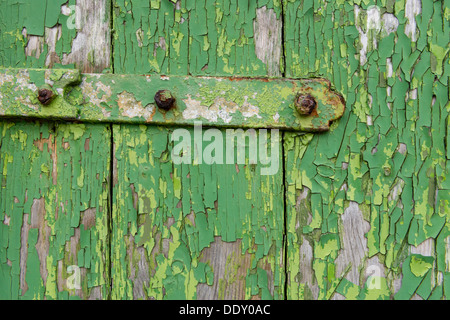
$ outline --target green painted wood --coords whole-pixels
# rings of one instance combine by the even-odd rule
[[[169,139],[174,129],[161,127],[114,125],[116,181],[114,185],[114,195],[112,257],[113,298],[139,299],[144,298],[167,299],[217,299],[284,298],[284,209],[282,169],[272,176],[262,176],[249,166],[231,164],[225,165],[174,165],[168,152],[173,147]],[[283,71],[281,37],[281,6],[279,1],[150,1],[118,1],[114,2],[114,72],[120,74],[162,74],[174,79],[178,76],[205,76],[280,77]],[[246,95],[248,89],[227,87],[225,95],[234,96],[240,101],[247,95],[252,100],[253,94]],[[257,107],[267,105],[268,115],[266,119],[276,126],[271,117],[278,107],[264,96]],[[232,124],[239,127],[254,126],[254,118],[240,119]],[[272,96],[283,93],[272,89],[269,82],[266,89]],[[207,91],[219,87],[208,85],[203,87]],[[249,80],[250,87],[259,80]],[[222,80],[219,86],[231,81]],[[199,98],[192,93],[191,100]]]
[[[281,5],[280,0],[232,1],[203,0],[199,1],[187,0],[174,1],[164,0],[135,0],[131,1],[115,0],[113,5],[114,9],[114,72],[118,73],[147,74],[152,73],[176,75],[246,76],[250,75],[254,76],[281,75],[282,70],[281,33]],[[269,39],[269,28],[265,29],[267,35],[254,32],[258,9],[262,10],[259,21],[270,21],[272,26],[276,27],[268,42],[262,45],[259,37]],[[275,52],[265,50],[272,47]],[[255,49],[262,47],[260,53]],[[267,20],[261,17],[267,15]]]
[[[331,122],[341,117],[344,110],[344,104],[341,96],[329,90],[330,83],[323,79],[307,79],[303,80],[283,79],[223,78],[209,77],[116,75],[80,74],[78,70],[54,69],[0,69],[0,117],[26,117],[59,120],[75,120],[86,122],[180,125],[191,126],[200,120],[205,126],[255,128],[276,128],[300,131],[328,131]],[[312,96],[316,105],[309,115],[299,114],[295,101],[306,95]],[[169,91],[175,101],[169,111],[158,107],[155,96],[161,90]],[[39,101],[39,94],[43,88],[52,93],[53,98],[47,105]]]
[[[0,283],[12,290],[0,291],[8,297],[108,298],[108,281],[112,287],[111,298],[244,298],[270,297],[291,299],[448,299],[450,232],[449,227],[449,24],[450,0],[268,0],[230,2],[170,0],[112,2],[113,21],[109,21],[109,1],[101,2],[101,15],[83,2],[84,26],[70,27],[77,17],[66,11],[76,1],[47,3],[45,6],[30,1],[0,1],[0,66],[17,68],[78,67],[82,72],[101,72],[110,68],[115,74],[321,78],[330,80],[332,88],[343,95],[346,102],[344,117],[332,125],[330,132],[315,135],[288,132],[283,135],[284,181],[281,174],[272,184],[270,177],[248,174],[252,167],[238,165],[239,171],[221,165],[171,165],[166,151],[173,147],[168,138],[175,128],[115,124],[113,138],[105,133],[102,148],[111,149],[111,137],[115,142],[112,229],[95,226],[90,229],[96,240],[68,249],[84,231],[81,224],[76,228],[77,212],[70,222],[60,215],[57,220],[46,212],[42,223],[42,202],[48,212],[56,212],[56,205],[39,199],[56,200],[55,190],[68,197],[67,183],[58,179],[56,187],[45,174],[50,167],[50,151],[38,150],[35,159],[27,159],[28,171],[8,161],[10,152],[14,157],[25,157],[21,147],[32,148],[27,139],[49,137],[52,131],[44,125],[2,122],[2,208],[12,208],[14,214],[1,213]],[[64,288],[64,271],[72,263],[80,264],[89,250],[91,267],[82,272],[83,289],[74,292]],[[244,225],[237,225],[234,232],[227,219],[235,218],[240,204],[224,200],[252,186],[251,193],[245,193]],[[98,244],[112,236],[110,263],[98,254]],[[48,243],[49,257],[44,260],[48,227],[56,229],[56,220],[63,225],[61,234],[52,234]],[[217,208],[206,179],[214,176],[217,188]],[[89,191],[90,199],[105,199],[103,186]],[[271,212],[264,205],[264,196],[279,195]],[[268,186],[260,190],[253,189],[253,180],[262,181]],[[78,125],[67,125],[65,130],[77,132]],[[82,153],[64,156],[70,162]],[[69,141],[71,146],[82,142],[74,137]],[[83,138],[95,126],[87,125]],[[69,182],[75,180],[64,166]],[[267,209],[253,211],[251,204]],[[286,213],[278,203],[285,200]]]
[[[65,0],[48,0],[32,1],[0,0],[1,9],[0,14],[0,66],[18,68],[76,68],[83,72],[102,72],[111,67],[111,37],[110,22],[111,0],[87,1]]]
[[[211,143],[207,141],[208,130],[127,125],[114,125],[114,165],[112,235],[112,299],[119,299],[282,299],[284,295],[284,250],[283,231],[284,227],[283,172],[281,167],[275,167],[271,174],[262,174],[263,164],[250,164],[250,143],[241,151],[245,153],[245,162],[239,162],[237,153],[231,164],[220,164],[226,159],[216,159],[219,163],[208,164],[206,156],[211,153]],[[187,163],[175,164],[173,158],[174,148],[179,148],[178,138],[174,137],[181,132],[190,136],[185,139],[193,150]],[[276,162],[281,166],[281,137],[269,135]],[[225,158],[227,147],[226,130],[212,129],[215,142],[221,141]],[[198,147],[200,135],[206,140]],[[219,145],[212,155],[222,151]],[[200,156],[195,154],[194,150],[202,150]],[[259,132],[255,130],[255,136],[261,140]]]
[[[286,75],[290,77],[318,76],[328,78],[346,101],[346,110],[342,119],[326,134],[301,136],[287,133],[285,146],[288,238],[287,269],[287,298],[294,299],[444,299],[449,297],[449,220],[450,216],[449,153],[448,139],[449,131],[449,65],[450,1],[284,1],[284,32]]]
[[[12,122],[1,121],[0,126],[0,175],[1,179],[0,202],[0,299],[107,299],[110,293],[109,286],[109,236],[108,231],[110,132],[108,127],[103,125],[61,124],[16,121]]]
[[[109,209],[110,145],[111,137],[108,125],[38,122],[27,122],[14,118],[0,121],[0,175],[2,183],[0,193],[0,299],[107,299],[110,295],[109,226]],[[20,1],[0,0],[0,66],[11,68],[76,68],[81,72],[101,72],[110,66],[110,54],[109,1]],[[8,87],[9,93],[3,93],[10,98],[13,92],[24,94],[27,90],[23,81]],[[66,115],[72,111],[76,115],[77,109],[63,103]],[[50,78],[63,88],[65,79]],[[56,116],[54,107],[44,112],[49,116]],[[45,81],[43,76],[37,83]]]

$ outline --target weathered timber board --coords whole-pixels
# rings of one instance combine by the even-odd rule
[[[0,200],[0,299],[107,299],[109,295],[109,229],[108,225],[110,150],[110,134],[109,127],[104,125],[60,124],[32,122],[11,122],[1,121],[0,126],[0,175],[1,179]]]
[[[273,175],[261,175],[262,164],[249,164],[249,147],[245,148],[245,164],[208,164],[204,163],[174,164],[170,159],[174,144],[171,140],[176,129],[152,126],[114,125],[114,160],[112,246],[112,299],[248,299],[252,298],[279,299],[284,298],[284,248],[283,233],[284,227],[283,172],[281,167]],[[182,129],[191,135],[193,150],[195,129]],[[274,147],[281,157],[281,144],[279,140]],[[209,143],[205,142],[201,148],[205,153]],[[225,135],[225,130],[217,130],[216,134]],[[192,152],[192,159],[198,159]]]
[[[307,137],[287,133],[285,146],[287,205],[287,298],[293,299],[448,299],[450,284],[449,244],[450,228],[449,140],[450,15],[450,1],[284,1],[284,34],[286,77],[320,76],[329,79],[336,90],[342,93],[346,102],[346,110],[342,119],[327,133]]]
[[[110,134],[108,125],[37,122],[25,122],[17,118],[13,120],[1,120],[0,153],[2,185],[0,199],[0,265],[0,297],[6,299],[108,299],[110,292],[109,265],[109,212]],[[82,72],[102,72],[110,67],[111,54],[110,1],[86,1],[82,0],[56,1],[27,1],[1,0],[0,5],[0,63],[1,67],[26,68],[75,68]],[[54,110],[48,110],[46,119],[54,115]]]
[[[117,222],[113,234],[113,283],[113,298],[144,298],[169,299],[178,298],[217,299],[284,298],[284,293],[284,210],[282,169],[274,176],[257,176],[248,165],[175,165],[165,160],[166,153],[172,146],[166,142],[174,129],[145,126],[114,125],[116,180],[114,185],[116,206],[112,218]],[[164,74],[175,80],[175,76],[204,76],[281,77],[283,71],[281,2],[277,1],[124,1],[114,1],[114,72],[121,74]],[[226,94],[245,99],[237,81],[225,90]],[[275,112],[267,118],[267,127],[277,127],[273,121],[278,102],[264,101]],[[232,126],[247,127],[254,119],[237,117]],[[277,95],[279,91],[268,88],[269,93]],[[198,117],[204,124],[207,119]],[[120,266],[129,266],[126,271]],[[225,123],[218,117],[218,123]]]
[[[82,72],[101,72],[110,68],[111,64],[111,33],[110,22],[111,4],[110,0],[99,0],[95,1],[83,0],[51,0],[30,1],[0,0],[0,23],[0,66],[6,67],[27,68],[55,68],[63,66],[67,66],[78,69]]]
[[[156,1],[136,0],[130,1],[114,0],[114,73],[147,74],[152,73],[176,75],[245,76],[281,76],[283,69],[281,1],[277,0],[255,0],[247,1],[208,0]]]

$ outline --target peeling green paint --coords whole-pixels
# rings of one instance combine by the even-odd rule
[[[66,62],[67,58],[72,52],[73,46],[80,31],[76,28],[75,19],[82,20],[76,17],[73,9],[78,10],[80,5],[74,0],[65,1],[61,0],[51,1],[44,0],[39,2],[31,1],[1,0],[1,5],[3,9],[0,14],[0,28],[1,32],[0,41],[2,49],[0,56],[0,65],[6,67],[38,68],[43,67],[74,67],[73,62]],[[100,61],[99,57],[95,57],[90,61],[86,61],[83,57],[76,65],[86,71],[101,72],[105,65],[94,67]]]
[[[1,174],[0,231],[1,244],[0,248],[1,284],[0,296],[4,299],[66,299],[75,297],[82,298],[107,298],[109,294],[108,221],[107,209],[108,205],[109,151],[109,129],[103,125],[83,125],[83,131],[78,131],[79,127],[68,124],[59,124],[53,125],[46,123],[0,122],[3,133],[0,142],[0,165],[3,169]],[[74,265],[85,270],[84,280],[88,280],[80,290],[67,288],[69,275],[66,268]],[[87,217],[90,210],[95,213],[93,217]],[[92,227],[86,232],[84,230],[88,224]],[[84,184],[76,183],[81,178]],[[84,242],[84,233],[88,238]],[[92,218],[96,222],[88,222]]]
[[[449,64],[450,1],[303,0],[230,2],[224,1],[172,1],[114,0],[112,4],[112,45],[111,70],[118,74],[159,74],[147,77],[160,86],[177,77],[217,76],[273,77],[271,66],[261,58],[255,33],[259,11],[276,15],[273,24],[283,22],[282,54],[275,73],[290,78],[325,78],[345,99],[345,111],[341,120],[333,123],[328,134],[284,133],[285,181],[280,175],[273,181],[255,178],[251,165],[213,169],[203,165],[172,166],[168,158],[170,128],[139,126],[151,115],[154,92],[132,89],[129,79],[113,90],[113,106],[108,103],[111,82],[85,81],[98,76],[87,75],[80,88],[68,83],[56,83],[57,90],[67,87],[64,98],[52,103],[68,103],[60,115],[55,108],[33,111],[35,91],[47,82],[43,71],[29,71],[34,88],[22,88],[19,83],[3,86],[1,94],[10,96],[19,87],[29,100],[11,103],[15,113],[43,117],[85,117],[84,120],[123,116],[118,102],[138,106],[136,125],[115,125],[113,138],[105,125],[45,124],[1,121],[0,280],[3,298],[43,299],[108,298],[111,284],[113,298],[187,299],[217,297],[319,299],[447,299],[450,293],[449,238],[450,169]],[[75,67],[64,62],[81,30],[67,28],[70,18],[61,7],[77,4],[75,0],[55,2],[44,6],[26,1],[3,0],[0,15],[0,66],[16,68]],[[264,107],[265,127],[284,119],[268,88],[252,101],[253,106]],[[233,87],[220,85],[212,95],[202,86],[204,107],[212,107],[219,89],[241,106],[247,101]],[[81,289],[67,289],[68,265],[78,265],[83,272]],[[97,72],[104,70],[92,48],[84,61]],[[256,117],[238,117],[232,125],[254,127]],[[110,172],[107,154],[114,140],[114,167],[120,174]],[[288,99],[293,90],[279,86],[273,96]],[[79,109],[86,98],[99,109],[93,111]],[[118,176],[113,182],[114,198],[109,199],[108,175]],[[165,116],[155,111],[154,124],[165,124]],[[182,112],[169,113],[169,122],[183,116]],[[61,71],[54,71],[48,80],[61,79]],[[370,266],[378,268],[379,274],[367,275]],[[50,36],[59,29],[54,48]],[[224,251],[222,264],[213,259]],[[188,97],[185,91],[180,102],[183,108]],[[109,209],[112,216],[111,226],[105,219]],[[31,212],[38,212],[45,218],[36,220]],[[41,41],[42,45],[32,48],[33,41]],[[266,203],[263,198],[269,195],[275,198]],[[107,207],[110,199],[117,211]],[[283,194],[287,205],[284,213]],[[94,206],[96,219],[91,219]]]
[[[285,27],[286,76],[293,77],[319,76],[329,79],[336,90],[342,93],[346,101],[346,110],[338,125],[324,135],[315,135],[306,147],[302,159],[297,154],[296,148],[305,147],[299,135],[287,133],[285,146],[288,236],[288,285],[287,292],[290,299],[307,298],[306,292],[312,290],[319,293],[311,298],[384,299],[409,299],[413,297],[424,299],[445,299],[448,264],[443,263],[449,247],[441,241],[448,236],[449,215],[444,213],[450,193],[448,185],[440,183],[448,180],[448,147],[444,143],[448,133],[448,118],[450,66],[448,54],[450,27],[448,16],[449,1],[436,1],[429,4],[419,1],[376,2],[377,1],[329,1],[324,2],[310,1],[284,1]],[[340,263],[345,250],[359,251],[363,258],[354,266],[362,278],[375,257],[381,264],[372,265],[381,270],[380,289],[368,289],[368,284],[344,271],[334,275],[326,272],[332,264]],[[294,277],[304,265],[299,252],[306,238],[336,235],[341,239],[341,246],[334,251],[326,250],[322,243],[315,243],[311,259],[314,271],[310,274],[312,281]],[[343,213],[349,209],[350,200],[355,202],[362,213],[363,225],[354,226],[352,233],[363,235],[363,247],[358,247],[360,240],[355,239],[346,245],[342,241],[345,237]],[[339,229],[329,233],[327,217],[339,216]],[[333,280],[333,276],[341,280],[334,293],[322,278]],[[323,175],[324,165],[334,170],[331,178]],[[298,206],[299,202],[310,201],[312,205]],[[424,255],[410,254],[422,249]],[[427,244],[434,246],[436,250],[428,249]],[[335,257],[326,256],[328,252],[333,252]]]
[[[81,74],[76,70],[0,69],[0,116],[31,117],[60,120],[78,120],[90,122],[131,123],[141,124],[192,125],[195,120],[202,120],[206,125],[263,128],[268,127],[307,131],[328,131],[331,122],[341,117],[344,111],[344,105],[340,95],[330,90],[330,83],[321,79],[294,80],[276,79],[226,78],[163,76],[150,76]],[[310,116],[301,116],[295,110],[294,104],[297,94],[309,94],[314,97],[317,105]],[[174,107],[168,111],[159,110],[155,102],[155,94],[162,89],[170,90],[176,102]],[[39,90],[45,84],[58,95],[49,105],[42,106],[37,99]]]
[[[283,193],[282,170],[272,176],[260,176],[257,172],[258,166],[240,165],[175,164],[171,161],[164,160],[163,155],[171,152],[174,143],[168,143],[173,130],[161,127],[141,127],[126,125],[114,125],[115,153],[118,175],[127,178],[118,180],[114,187],[113,233],[112,250],[115,258],[112,271],[114,276],[112,297],[118,299],[139,299],[143,298],[168,299],[194,299],[198,296],[197,283],[211,284],[213,276],[219,288],[218,297],[227,297],[231,294],[236,298],[248,299],[255,295],[260,297],[281,299],[284,295],[283,238],[283,224],[278,222],[283,219]],[[218,256],[225,269],[225,278],[218,280],[214,275],[217,262],[203,261],[202,256],[218,240],[232,244],[238,240],[240,245],[227,256]],[[137,291],[136,286],[141,277],[149,281],[142,291]],[[244,296],[239,293],[240,283],[251,289]],[[129,149],[135,150],[135,161],[129,157]],[[143,133],[147,139],[132,139]],[[139,251],[138,260],[132,259]],[[265,197],[258,191],[263,188]],[[144,236],[152,229],[150,237]],[[134,193],[139,199],[133,200]],[[268,274],[272,277],[269,285]],[[156,181],[151,177],[160,177]]]
[[[200,1],[179,1],[175,3],[167,1],[154,1],[159,5],[155,6],[146,1],[136,0],[132,1],[132,7],[137,9],[131,10],[131,3],[123,0],[114,1],[114,28],[116,32],[114,47],[115,58],[114,65],[116,73],[133,73],[146,74],[154,72],[173,75],[206,75],[221,76],[242,75],[267,76],[269,66],[258,58],[255,49],[254,21],[256,17],[256,9],[264,6],[274,11],[277,18],[281,19],[281,6],[279,1],[250,1],[244,5],[236,2],[206,0]],[[140,28],[145,36],[140,46],[137,40],[127,38],[129,34],[134,34]],[[134,59],[128,59],[131,54]]]

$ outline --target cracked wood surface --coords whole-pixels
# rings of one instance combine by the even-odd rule
[[[414,0],[392,1],[288,1],[284,2],[284,33],[286,77],[322,76],[330,80],[338,92],[342,93],[346,102],[346,110],[339,124],[327,133],[308,137],[287,134],[286,156],[288,243],[287,272],[288,282],[287,293],[288,299],[446,299],[450,294],[450,285],[448,240],[450,235],[449,133],[450,23],[450,1],[426,1]],[[303,256],[306,247],[313,247]],[[310,267],[304,268],[305,260]]]
[[[86,0],[61,0],[51,1],[47,0],[33,1],[1,0],[0,4],[2,8],[0,12],[0,40],[1,46],[0,65],[3,66],[35,68],[69,66],[75,67],[84,73],[95,72],[100,73],[111,66],[111,33],[110,22],[111,4],[109,0],[92,1]]]
[[[100,125],[53,124],[34,122],[9,122],[1,121],[0,126],[0,166],[2,170],[0,196],[0,282],[1,286],[0,299],[67,299],[72,296],[84,299],[106,299],[109,294],[109,260],[108,211],[109,147],[110,133],[107,127]],[[80,281],[76,286],[71,282],[74,271],[73,266],[79,267]]]
[[[110,128],[106,125],[13,121],[0,122],[0,163],[2,184],[0,194],[0,299],[108,299],[110,295],[110,236],[109,232],[110,150]],[[110,19],[110,1],[26,1],[2,0],[0,14],[0,66],[31,68],[62,67],[77,68],[82,72],[100,72],[110,67],[111,52]]]
[[[132,1],[116,0],[114,4],[114,72],[121,73],[145,74],[155,72],[161,74],[181,75],[242,76],[281,76],[283,65],[281,27],[282,19],[281,13],[282,9],[280,0],[228,1],[221,0],[181,1],[173,1],[163,0],[159,1],[137,0]]]
[[[0,15],[0,65],[7,67],[54,67],[69,63],[86,71],[101,72],[106,68],[120,74],[158,74],[226,76],[285,76],[291,78],[324,77],[347,101],[344,117],[333,124],[329,133],[315,135],[284,133],[285,181],[276,184],[285,188],[286,212],[276,211],[278,215],[286,216],[286,229],[270,229],[274,238],[286,235],[286,264],[281,252],[270,250],[263,256],[249,244],[256,228],[240,229],[235,239],[224,238],[224,229],[203,227],[217,224],[216,217],[178,205],[175,189],[180,188],[170,174],[162,153],[171,146],[160,141],[156,145],[140,142],[139,135],[155,142],[152,132],[167,138],[171,129],[122,125],[114,127],[115,153],[115,208],[127,208],[126,212],[113,211],[113,221],[119,222],[112,231],[112,293],[114,297],[139,298],[185,297],[189,298],[268,297],[298,299],[446,299],[450,293],[450,186],[448,176],[450,168],[449,63],[450,1],[390,0],[319,0],[197,1],[141,0],[105,2],[105,8],[111,8],[112,18],[85,20],[98,26],[113,25],[111,43],[105,31],[104,51],[96,52],[91,41],[81,54],[73,54],[78,33],[88,33],[89,27],[69,28],[67,22],[71,17],[66,7],[83,2],[61,1],[43,8],[26,1],[2,0]],[[27,212],[20,206],[24,192],[2,185],[2,198],[16,211],[1,212],[1,275],[14,275],[0,280],[10,286],[14,295],[26,290],[25,298],[47,292],[40,283],[27,282],[27,275],[33,271],[39,279],[51,279],[57,272],[54,260],[44,261],[43,256],[54,249],[41,237],[51,224],[42,219],[43,197],[38,194],[27,202]],[[139,176],[142,164],[137,161],[154,154],[159,153],[151,167],[163,181],[162,185]],[[74,228],[66,250],[68,256],[76,253],[84,228]],[[166,215],[161,217],[152,212],[137,212],[137,208],[153,203],[152,198]],[[76,293],[80,298],[105,296],[104,291],[88,286],[92,292]],[[3,122],[6,139],[16,139],[11,123]],[[62,287],[53,288],[49,296],[68,297]],[[245,177],[242,182],[232,184],[233,188],[244,188],[252,178]],[[23,132],[31,136],[34,127],[20,123]],[[85,224],[92,224],[92,211],[87,211],[83,217]],[[200,166],[182,166],[178,172],[198,170]],[[266,247],[270,242],[258,235],[259,246]],[[147,151],[134,155],[128,152],[136,148]],[[234,170],[232,177],[242,178],[242,171]],[[40,249],[26,251],[26,242]],[[36,13],[34,19],[24,20],[30,12]],[[25,257],[37,267],[33,269],[21,257]],[[13,174],[2,167],[2,177]],[[283,287],[282,277],[287,277],[287,288]],[[185,175],[183,188],[189,187]],[[204,205],[203,199],[193,204]],[[120,269],[119,262],[128,268]]]
[[[114,125],[114,177],[112,243],[112,299],[119,299],[274,299],[282,299],[284,295],[284,253],[283,231],[284,227],[283,174],[281,169],[274,175],[260,175],[261,165],[250,164],[247,147],[245,164],[174,164],[169,158],[173,148],[172,136],[174,129],[150,126]],[[194,129],[189,129],[194,144]],[[277,146],[281,156],[281,142]],[[207,148],[206,142],[201,152]]]
[[[115,141],[121,140],[115,149],[119,176],[132,176],[129,181],[119,180],[115,190],[126,199],[131,199],[131,185],[135,189],[138,206],[130,209],[131,200],[125,205],[118,203],[115,217],[122,221],[113,233],[113,251],[133,272],[134,277],[142,270],[148,282],[143,282],[118,269],[112,267],[118,283],[113,286],[113,298],[136,298],[135,288],[142,285],[145,298],[253,299],[284,298],[284,258],[283,249],[284,209],[282,171],[271,178],[260,176],[256,167],[228,165],[173,166],[163,162],[164,151],[170,148],[166,143],[171,130],[150,128],[146,129],[122,125],[114,128]],[[283,72],[281,6],[280,1],[243,1],[239,2],[217,1],[129,1],[114,1],[114,73],[155,73],[171,75],[270,77],[280,76]],[[136,179],[136,164],[151,162],[146,179]],[[139,133],[149,138],[131,142],[125,142]],[[134,253],[142,247],[146,248],[145,260]],[[176,174],[178,182],[168,178],[166,171]],[[157,207],[146,208],[143,202],[152,203],[151,198]],[[135,234],[146,237],[145,242],[136,240]],[[136,155],[127,153],[127,149],[139,150]],[[151,135],[152,145],[147,145]]]

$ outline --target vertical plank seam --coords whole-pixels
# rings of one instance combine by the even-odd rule
[[[187,65],[186,67],[187,75],[191,75],[190,70],[191,52],[189,43],[190,39],[190,25],[191,19],[190,21],[191,12],[189,9],[188,14],[187,21],[188,25],[187,30],[187,43],[188,41],[187,48]],[[169,64],[169,73],[171,72],[170,67],[170,61]],[[168,48],[170,52],[170,45]],[[209,64],[209,60],[208,58],[208,62]],[[176,4],[175,7],[176,9]]]
[[[281,149],[282,161],[282,176],[283,182],[282,180],[283,192],[283,211],[284,209],[283,216],[284,220],[283,233],[283,247],[284,259],[283,257],[284,265],[284,281],[283,296],[283,300],[287,300],[287,289],[288,281],[287,258],[288,254],[287,249],[287,218],[287,196],[286,171],[285,145],[285,132],[283,131],[281,135],[281,145],[282,151]]]
[[[288,254],[287,227],[287,196],[286,165],[285,142],[285,132],[283,131],[281,135],[281,142],[282,148],[281,152],[282,162],[283,196],[283,214],[284,222],[283,233],[284,271],[284,277],[283,300],[287,300],[288,282],[288,275],[287,258]],[[281,75],[282,79],[286,77],[286,72],[287,64],[286,66],[285,35],[285,1],[281,1],[281,55],[282,61],[280,65],[282,66]]]
[[[114,55],[115,57],[114,46],[114,35],[115,31],[114,27],[115,23],[114,10],[114,0],[109,0],[110,8],[110,53],[111,51],[110,58],[110,63],[111,73],[115,74]]]
[[[114,192],[113,186],[114,180],[114,155],[115,157],[114,148],[114,136],[113,125],[111,122],[110,127],[110,148],[109,179],[109,202],[108,200],[109,205],[108,216],[107,220],[108,232],[108,251],[109,249],[108,274],[109,288],[107,297],[107,301],[112,299],[113,282],[112,271],[112,266],[113,260],[112,262],[113,253],[112,249],[113,227],[113,212],[114,206],[113,208]]]
[[[282,67],[281,73],[281,77],[284,78],[286,77],[286,71],[287,65],[286,65],[285,36],[285,2],[281,0],[281,53],[282,63],[280,64]]]
[[[115,157],[114,148],[114,138],[113,123],[110,123],[110,145],[109,186],[109,206],[107,222],[108,228],[108,247],[109,253],[108,270],[108,274],[109,288],[108,293],[107,300],[112,300],[113,286],[112,263],[113,265],[113,252],[112,248],[113,240],[113,214],[114,206],[113,208],[114,192],[113,186],[114,180],[114,155]],[[115,56],[114,45],[115,28],[114,27],[115,23],[114,8],[115,0],[108,0],[110,7],[110,69],[112,74],[115,74],[115,70],[114,57]]]

